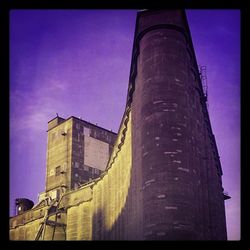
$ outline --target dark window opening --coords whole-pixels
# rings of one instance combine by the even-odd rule
[[[54,175],[59,176],[61,171],[61,166],[57,166],[59,167],[56,167],[56,174]]]

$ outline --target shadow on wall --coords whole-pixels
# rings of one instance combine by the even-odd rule
[[[112,159],[105,175],[93,188],[93,192],[92,209],[93,213],[92,220],[92,240],[118,240],[141,239],[141,233],[140,229],[141,221],[141,211],[139,211],[140,197],[140,185],[136,179],[139,176],[138,171],[139,170],[132,166],[132,153],[131,130],[131,112],[128,110],[123,119],[121,127],[118,134],[117,143],[110,159]]]
[[[111,208],[108,212],[105,208],[103,210],[99,209],[93,214],[92,223],[93,223],[92,230],[92,239],[95,240],[140,240],[140,234],[139,227],[140,221],[137,219],[133,219],[133,214],[137,211],[133,211],[133,207],[132,200],[134,196],[132,191],[134,190],[130,184],[126,198],[126,200],[123,206],[118,213],[119,204],[115,204],[115,206],[107,206]],[[132,182],[133,174],[130,178],[131,183]],[[113,220],[114,221],[111,225],[110,222]],[[112,210],[118,210],[117,211]]]

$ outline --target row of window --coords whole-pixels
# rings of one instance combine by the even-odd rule
[[[99,175],[101,172],[101,170],[93,168],[84,167],[84,169],[86,172],[90,172],[90,173]],[[75,173],[75,177],[78,177],[80,175],[77,173]]]
[[[92,135],[89,134],[85,134],[83,133],[84,136],[91,137],[95,138],[101,140],[99,139],[103,139],[105,140],[109,143],[111,143],[111,139],[112,139],[110,135],[101,134],[97,134],[97,133],[95,130]],[[82,139],[82,132],[77,132],[79,133],[74,134],[74,137],[79,143]]]
[[[81,130],[83,130],[81,131],[85,134],[83,135],[91,135],[89,134],[93,131],[89,128],[85,127],[82,125],[78,123],[76,123],[76,129]],[[108,135],[108,132],[105,130],[100,130],[99,134],[100,133],[102,135]]]
[[[99,174],[101,171],[98,169],[86,166],[87,165],[83,165],[84,172],[85,171],[91,171],[92,173]],[[76,162],[72,162],[72,164],[75,168],[79,168],[80,166],[79,162],[75,161]]]
[[[103,130],[95,131],[97,130],[92,130],[89,128],[87,128],[83,126],[78,123],[76,123],[76,129],[80,130],[83,134],[84,136],[88,136],[92,135],[95,138],[99,138],[97,137],[102,138],[108,140],[110,143],[111,141],[111,137],[109,133],[107,131]],[[79,134],[78,136],[78,141],[79,139]]]
[[[59,176],[59,175],[64,173],[66,169],[66,166],[64,163],[65,166],[62,166],[60,165],[55,168],[55,170],[51,170],[49,175],[51,176],[56,175],[54,176]],[[94,168],[89,167],[84,165],[83,167],[84,171],[92,172],[94,174],[100,174],[101,170]],[[75,162],[74,165],[75,168],[79,168],[79,162]]]

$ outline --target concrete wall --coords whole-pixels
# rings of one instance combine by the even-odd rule
[[[133,167],[141,169],[142,177],[142,189],[143,239],[150,240],[202,240],[206,239],[225,240],[226,234],[225,213],[221,179],[221,170],[215,142],[212,133],[192,43],[184,12],[172,10],[170,11],[157,11],[141,12],[137,21],[137,27],[134,52],[134,88],[132,110],[134,122],[132,128],[133,133],[132,148],[138,151],[133,154]]]
[[[110,239],[121,239],[128,238],[130,233],[127,226],[132,223],[128,216],[132,208],[128,206],[129,202],[129,191],[131,188],[131,123],[129,118],[126,123],[122,126],[120,131],[126,131],[125,134],[120,133],[109,163],[107,171],[94,183],[89,188],[91,191],[91,197],[86,201],[70,207],[67,211],[68,218],[67,233],[67,239],[70,240],[83,239],[87,240],[91,239],[95,240]],[[79,192],[84,192],[84,186],[82,190],[77,191]],[[120,143],[123,137],[124,143]],[[78,202],[81,198],[76,198]],[[68,206],[70,203],[68,200],[67,202]],[[85,195],[81,195],[82,198]]]
[[[44,206],[42,207],[38,207],[28,211],[20,215],[14,217],[10,219],[10,230],[9,234],[10,240],[35,240],[35,238],[39,229],[40,225],[41,221],[42,222],[47,209],[48,209],[48,206]],[[53,239],[56,240],[64,240],[66,236],[64,229],[61,227],[57,227],[55,230]],[[44,234],[44,239],[47,240],[52,240],[53,231],[53,227],[46,226],[46,228]],[[62,223],[66,223],[67,221],[66,215],[65,213],[61,213],[60,217],[57,221]],[[55,215],[49,217],[49,220],[55,220]]]
[[[218,154],[207,111],[191,39],[184,12],[171,10],[173,11],[152,11],[142,12],[138,15],[136,29],[126,110],[123,117],[116,142],[108,163],[106,171],[96,180],[74,191],[68,191],[63,197],[59,207],[66,209],[67,217],[63,219],[67,223],[66,240],[202,240],[226,240],[226,234],[225,211],[221,178],[222,174]],[[16,239],[18,233],[22,226],[13,225],[15,217],[11,221],[11,239]]]
[[[70,189],[71,185],[71,178],[72,146],[72,120],[67,120],[53,128],[48,131],[47,153],[46,174],[46,192],[55,189],[60,188],[61,185],[66,185],[66,190]],[[59,174],[56,171],[57,166],[60,170]],[[67,135],[63,135],[64,132]]]
[[[86,240],[117,239],[129,239],[134,237],[138,232],[135,226],[136,220],[132,220],[130,216],[133,212],[131,178],[132,155],[131,150],[131,115],[128,111],[122,123],[116,144],[113,151],[106,171],[100,178],[93,182],[76,190],[69,191],[65,193],[60,203],[59,208],[65,208],[67,217],[61,218],[61,222],[67,224],[66,235],[66,240]],[[34,210],[28,211],[22,215],[13,217],[10,221],[10,239],[15,240],[26,240],[35,239],[36,232],[26,237],[25,233],[29,231],[30,225],[34,226],[34,232],[38,231],[39,224],[43,217],[47,207],[43,207],[39,214],[34,215],[34,220],[32,223],[29,218],[30,214],[34,213]],[[50,240],[52,233],[51,229],[48,225],[46,228],[45,240]],[[57,239],[64,240],[65,234],[59,234],[61,229],[57,228]],[[23,221],[18,223],[18,219]],[[20,232],[23,232],[20,236]]]
[[[64,120],[59,123],[55,123],[58,118],[53,119],[49,124],[47,149],[46,192],[57,189],[61,190],[61,185],[64,185],[64,191],[76,188],[80,185],[98,177],[105,169],[114,144],[117,136],[115,133],[91,124],[75,117],[71,117],[66,120]],[[60,173],[57,173],[57,168],[60,168]]]

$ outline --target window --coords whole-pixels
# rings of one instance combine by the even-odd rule
[[[79,163],[77,162],[75,162],[75,168],[79,168]]]
[[[88,166],[84,166],[84,170],[87,171],[89,171],[89,167]]]
[[[56,170],[56,174],[54,175],[59,176],[61,171],[61,166],[57,166],[55,170]]]
[[[91,131],[89,128],[84,127],[83,131],[84,135],[84,136],[88,136],[89,138]]]
[[[97,169],[95,169],[95,174],[99,174],[99,170]]]
[[[76,129],[80,129],[80,124],[76,123]]]

